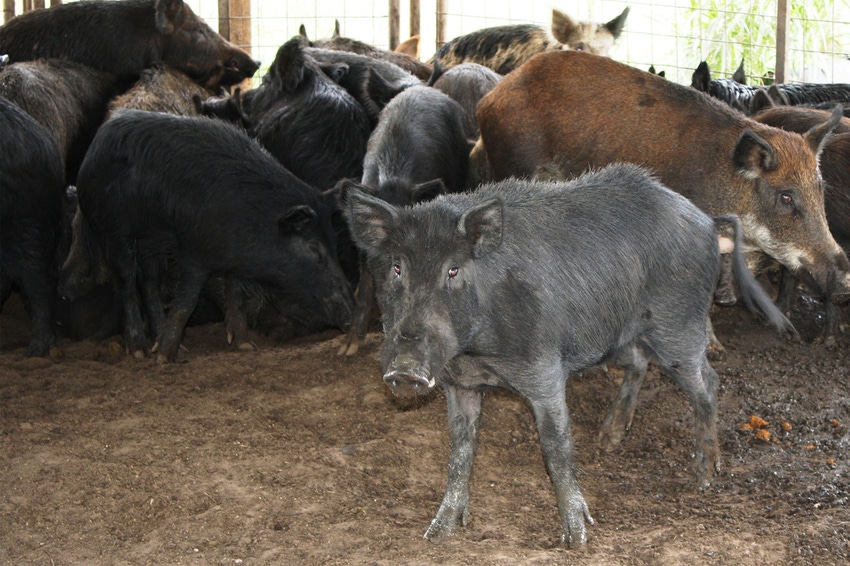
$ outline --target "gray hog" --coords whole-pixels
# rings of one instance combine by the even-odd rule
[[[650,359],[655,359],[687,397],[695,413],[695,451],[699,486],[708,486],[720,457],[716,430],[717,376],[706,358],[708,315],[720,263],[715,223],[689,201],[662,186],[637,166],[619,163],[571,182],[551,183],[513,179],[480,187],[476,192],[444,195],[412,207],[396,207],[359,191],[350,192],[345,213],[356,242],[365,253],[376,276],[385,336],[381,351],[384,380],[398,396],[423,395],[441,385],[446,393],[451,446],[447,487],[441,507],[424,536],[430,539],[453,533],[459,520],[467,524],[469,487],[484,387],[500,387],[514,391],[528,401],[534,414],[548,472],[554,484],[562,525],[561,541],[575,546],[586,543],[586,522],[593,522],[577,481],[564,387],[569,376],[607,360],[626,369],[623,385],[602,428],[599,441],[608,448],[618,444],[630,426],[638,393]],[[749,273],[739,253],[735,262],[744,292],[760,307],[784,319]],[[740,235],[740,225],[733,215],[731,221]]]

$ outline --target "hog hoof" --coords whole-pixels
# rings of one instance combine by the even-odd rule
[[[238,350],[246,352],[254,351],[258,351],[257,345],[251,341],[247,341],[245,342],[241,342],[238,346]]]

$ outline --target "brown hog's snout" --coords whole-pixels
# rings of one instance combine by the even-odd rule
[[[427,394],[435,387],[435,381],[413,356],[400,354],[393,360],[383,378],[385,382],[396,396],[404,398]]]

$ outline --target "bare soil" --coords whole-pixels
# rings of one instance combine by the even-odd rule
[[[829,349],[815,339],[823,322],[819,303],[800,297],[792,318],[803,336],[800,343],[779,336],[742,307],[716,309],[716,333],[727,349],[713,363],[721,378],[719,424],[723,471],[706,492],[697,491],[692,462],[691,412],[682,394],[654,368],[643,387],[632,431],[614,453],[601,450],[594,439],[621,377],[615,368],[590,370],[571,379],[567,391],[583,491],[594,519],[586,549],[561,548],[556,500],[543,461],[532,414],[521,398],[496,390],[485,398],[478,454],[471,484],[471,521],[453,537],[436,544],[421,537],[439,506],[446,480],[448,438],[444,397],[440,392],[413,404],[400,404],[382,383],[377,353],[382,336],[372,332],[358,356],[337,357],[342,335],[330,333],[286,345],[258,334],[259,352],[241,352],[227,346],[221,323],[188,328],[180,363],[163,366],[126,356],[118,338],[96,341],[60,340],[53,358],[24,358],[30,325],[16,295],[6,303],[0,322],[0,558],[2,564],[571,564],[627,565],[720,564],[850,564],[850,333],[843,333]]]

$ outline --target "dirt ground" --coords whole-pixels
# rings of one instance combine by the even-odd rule
[[[654,369],[644,385],[632,430],[618,450],[607,454],[596,445],[595,436],[618,384],[618,371],[594,369],[571,379],[567,392],[584,494],[595,521],[585,550],[559,547],[559,518],[530,411],[521,398],[495,390],[484,401],[479,448],[471,485],[470,522],[453,537],[437,544],[421,538],[439,506],[446,480],[448,441],[445,400],[441,392],[410,406],[395,400],[381,380],[377,352],[382,336],[374,332],[356,357],[338,358],[339,332],[284,345],[258,334],[259,352],[241,352],[227,347],[221,323],[187,329],[182,363],[165,366],[126,357],[117,338],[97,342],[60,340],[53,359],[24,358],[29,326],[16,295],[6,303],[0,322],[0,558],[2,564],[464,564],[736,564],[849,564],[850,556],[850,331],[830,349],[813,340],[823,322],[819,304],[802,297],[792,318],[804,338],[800,344],[777,335],[742,307],[718,309],[714,318],[718,336],[727,349],[713,364],[721,377],[719,424],[723,471],[706,493],[697,491],[692,462],[691,414],[684,397]],[[754,416],[764,420],[753,431],[742,427]]]

